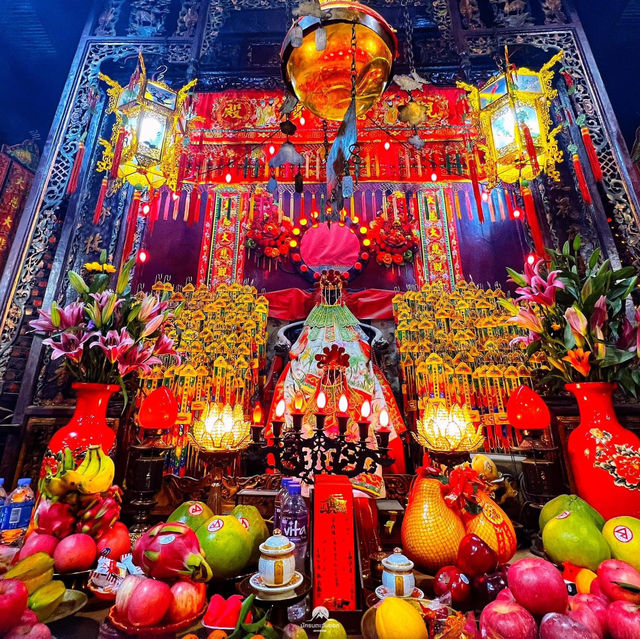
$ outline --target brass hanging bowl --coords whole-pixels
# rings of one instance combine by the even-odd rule
[[[321,1],[323,17],[303,16],[297,19],[285,37],[281,50],[283,78],[290,89],[304,106],[320,118],[335,121],[342,120],[351,101],[352,24],[356,24],[356,112],[359,117],[367,112],[383,93],[389,81],[393,62],[397,56],[398,45],[394,30],[378,12],[357,2],[338,0]],[[316,49],[316,31],[322,27],[326,32],[326,46],[321,52]],[[292,43],[299,33],[302,28],[302,45],[295,48]]]

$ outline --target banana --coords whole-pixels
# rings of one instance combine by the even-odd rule
[[[67,483],[60,477],[55,476],[51,477],[47,477],[44,481],[44,485],[40,492],[44,492],[50,497],[58,497],[66,495],[69,490]]]
[[[98,452],[101,448],[101,446],[89,446],[84,459],[76,470],[79,473],[89,479],[99,472],[100,466],[100,458]]]
[[[63,459],[62,468],[63,472],[67,470],[75,469],[75,459],[73,453],[71,449],[65,446],[63,453]]]
[[[78,489],[79,483],[86,477],[75,470],[69,470],[62,473],[60,477],[62,484],[68,493],[69,492],[74,491]]]
[[[100,446],[97,452],[97,456],[99,463],[98,471],[92,476],[86,476],[78,485],[79,492],[83,494],[90,494],[104,492],[110,488],[115,474],[115,468],[113,460],[105,454]]]

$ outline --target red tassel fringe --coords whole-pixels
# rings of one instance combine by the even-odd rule
[[[480,223],[484,223],[484,215],[482,205],[482,200],[479,186],[477,169],[475,156],[472,154],[468,154],[467,158],[470,174],[478,218]]]
[[[583,169],[581,165],[579,157],[577,154],[573,154],[572,158],[574,169],[578,183],[581,194],[583,199],[586,204],[591,205],[592,203],[592,199],[591,194],[588,187]]]
[[[540,256],[546,255],[544,239],[537,215],[535,204],[532,193],[528,187],[522,187],[521,191],[523,199],[526,216],[531,232],[536,253]]]
[[[529,127],[523,123],[522,128],[524,134],[526,147],[527,152],[534,176],[538,174],[540,170],[539,164],[537,158],[537,153]]]
[[[66,192],[68,194],[75,193],[77,189],[79,176],[82,165],[85,152],[85,146],[84,142],[80,142],[78,148],[67,187]]]
[[[587,154],[593,175],[595,180],[599,182],[603,180],[603,173],[588,127],[585,126],[580,128],[583,141]]]
[[[104,202],[108,185],[108,181],[105,176],[102,181],[100,190],[95,209],[94,211],[93,222],[94,225],[98,223],[101,215]]]
[[[136,190],[132,198],[127,215],[127,220],[125,240],[123,250],[123,259],[127,260],[132,249],[136,228],[141,196],[141,192]]]

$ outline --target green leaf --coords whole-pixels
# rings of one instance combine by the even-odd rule
[[[542,342],[540,340],[536,340],[538,341],[533,342],[527,346],[526,353],[527,358],[529,358],[535,353],[540,350],[542,346]]]
[[[584,302],[593,292],[594,284],[592,278],[587,278],[582,288],[581,295],[581,300]]]
[[[566,241],[563,246],[562,248],[562,252],[563,256],[568,257],[570,254],[570,246],[568,241]]]
[[[603,368],[619,365],[632,359],[636,356],[636,352],[631,352],[618,349],[612,346],[607,346],[605,356],[601,362],[600,366]]]
[[[573,250],[576,254],[579,250],[581,245],[581,237],[579,233],[575,236],[575,237],[573,241]]]
[[[640,587],[636,585],[623,582],[614,581],[613,583],[614,583],[625,590],[626,590],[633,593],[640,593]]]
[[[588,265],[590,269],[593,269],[596,265],[600,256],[601,252],[600,248],[596,248],[591,255],[589,259]]]
[[[107,259],[107,250],[105,249],[103,249],[100,254],[99,260],[100,264],[104,265],[106,263]]]
[[[123,267],[121,272],[118,278],[116,288],[116,292],[120,295],[124,293],[126,289],[129,282],[130,273],[135,263],[135,258],[131,258]]]

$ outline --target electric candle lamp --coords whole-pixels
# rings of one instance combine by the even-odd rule
[[[284,422],[283,418],[285,411],[285,403],[284,399],[280,399],[276,406],[275,413],[275,418],[272,422],[273,435],[275,439],[279,439],[281,435],[282,429]]]
[[[324,429],[326,417],[325,409],[327,401],[326,394],[321,389],[316,398],[317,413],[315,413],[316,423],[316,430],[320,431]]]
[[[349,419],[348,410],[349,406],[347,398],[343,392],[339,399],[338,406],[339,412],[336,417],[338,422],[338,431],[340,436],[345,436],[347,431],[348,419]]]
[[[304,414],[302,409],[304,402],[304,394],[299,390],[295,393],[293,405],[294,405],[294,409],[292,412],[293,428],[298,435],[301,431],[302,427],[302,422]]]
[[[389,417],[387,409],[382,409],[380,413],[379,422],[380,427],[377,432],[380,443],[381,448],[387,448],[389,443],[389,439],[391,432],[388,426],[389,422]]]
[[[263,415],[262,408],[259,402],[254,406],[252,417],[252,421],[253,423],[251,428],[252,432],[252,441],[257,444],[260,440],[263,427],[262,421],[263,419]]]
[[[318,394],[318,395],[316,399],[316,404],[319,411],[324,411],[326,404],[327,401],[325,393],[321,390]]]
[[[361,414],[360,419],[358,422],[359,434],[359,438],[362,443],[368,438],[370,423],[369,418],[371,411],[371,406],[369,401],[365,400],[362,405],[361,410]]]

